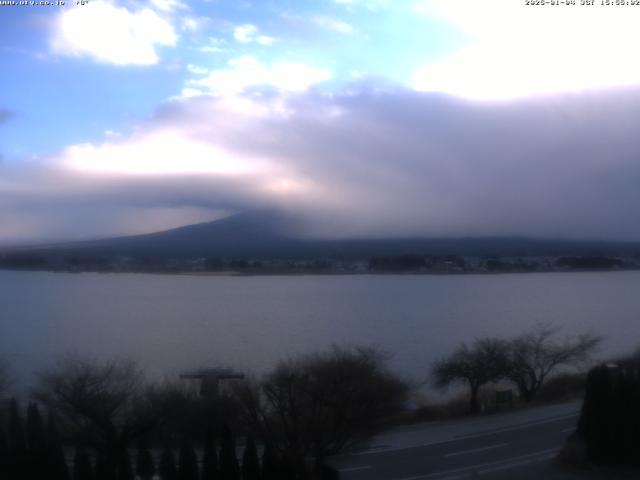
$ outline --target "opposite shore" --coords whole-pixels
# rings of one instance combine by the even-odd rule
[[[269,258],[257,257],[173,258],[159,257],[43,256],[26,253],[0,254],[0,270],[43,271],[73,273],[87,272],[106,273],[141,273],[219,276],[300,275],[422,274],[426,275],[463,274],[547,273],[556,272],[591,272],[640,270],[640,256],[571,255],[563,256],[462,256],[455,255],[439,256],[411,255],[380,256],[365,258]]]

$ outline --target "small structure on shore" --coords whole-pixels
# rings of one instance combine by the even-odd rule
[[[204,368],[196,370],[184,372],[180,374],[180,379],[199,381],[199,392],[202,397],[215,397],[219,396],[220,382],[224,380],[245,379],[244,373],[235,371],[229,368]]]
[[[514,403],[513,392],[510,388],[506,390],[496,390],[495,394],[496,396],[496,410],[501,410],[502,405],[507,405],[509,408],[514,409]]]

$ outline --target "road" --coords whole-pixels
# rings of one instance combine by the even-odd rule
[[[453,480],[471,477],[478,478],[489,478],[494,474],[549,460],[554,457],[559,447],[563,445],[569,435],[575,428],[578,415],[577,411],[545,418],[540,418],[516,425],[500,426],[493,425],[491,429],[479,433],[469,434],[452,439],[430,441],[420,444],[399,447],[389,446],[341,457],[334,462],[341,473],[340,478],[346,480]]]

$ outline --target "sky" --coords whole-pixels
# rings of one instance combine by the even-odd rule
[[[255,208],[276,208],[298,213],[306,219],[304,234],[326,237],[391,236],[471,236],[500,235],[640,241],[640,63],[638,57],[640,6],[625,4],[528,5],[521,0],[210,0],[70,1],[23,5],[0,5],[0,244],[86,239],[147,232],[215,219]]]

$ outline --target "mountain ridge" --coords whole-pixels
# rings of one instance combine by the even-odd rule
[[[374,256],[416,255],[532,256],[555,255],[640,255],[640,242],[627,242],[549,239],[520,236],[410,237],[332,239],[319,239],[305,238],[294,233],[297,222],[296,217],[273,211],[253,211],[240,213],[214,221],[183,226],[159,232],[86,241],[62,243],[54,245],[24,247],[19,251],[54,257],[67,255],[112,257],[119,256],[165,258],[234,257],[264,257],[315,258],[330,257],[363,258]]]

